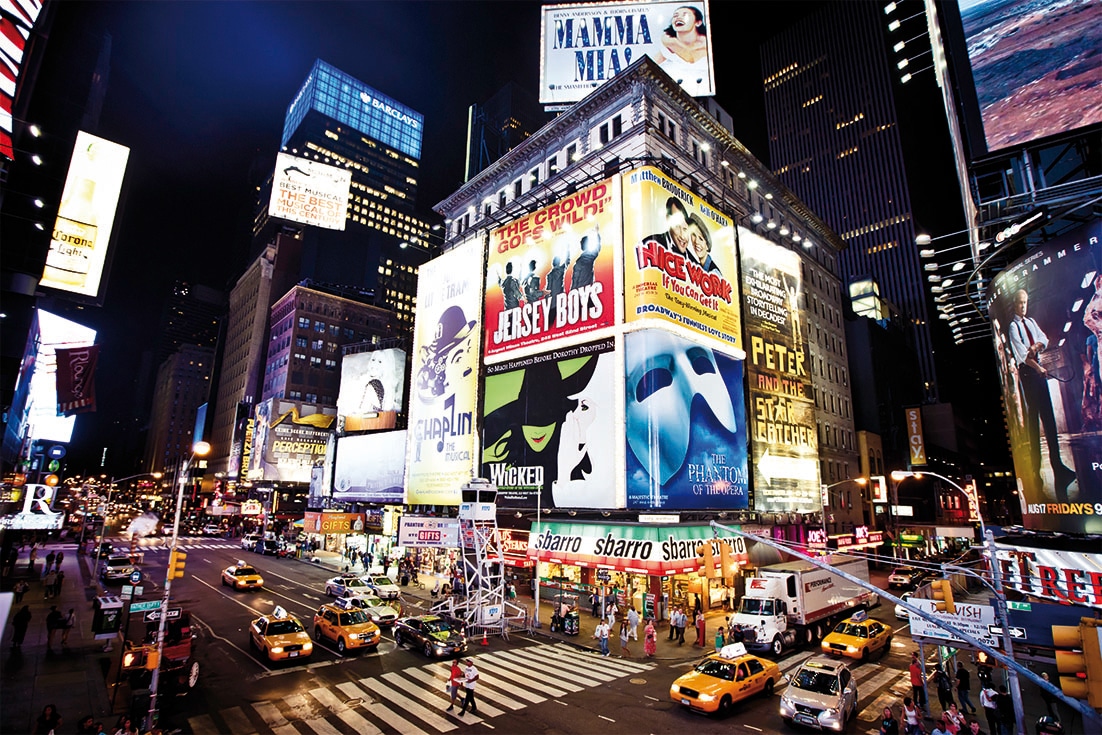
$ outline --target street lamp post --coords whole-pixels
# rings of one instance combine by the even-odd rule
[[[185,484],[192,462],[196,456],[206,456],[212,448],[209,443],[201,441],[193,444],[191,455],[184,464],[177,481],[177,492],[175,514],[169,559],[160,611],[156,641],[157,651],[157,666],[153,669],[150,686],[150,705],[147,726],[150,730],[155,726],[158,713],[158,696],[161,662],[164,645],[167,617],[170,604],[170,593],[175,570],[171,560],[175,558],[177,550]]]
[[[540,611],[540,588],[539,565],[540,561],[537,553],[533,567],[534,589],[534,622],[533,627],[540,628],[541,624],[539,615]],[[537,543],[541,535],[542,527],[541,504],[541,492],[536,491],[537,508],[536,527],[537,539]]]
[[[1001,572],[997,559],[993,533],[987,529],[979,509],[978,497],[947,477],[934,472],[892,471],[892,478],[898,482],[907,477],[918,477],[925,475],[935,477],[949,484],[965,495],[975,506],[978,520],[991,565],[995,607],[1003,633],[1003,646],[1007,656],[1013,658],[1013,645],[1010,629],[1009,613],[1005,595],[1002,587]],[[1009,687],[1013,703],[1017,727],[1024,733],[1024,711],[1017,672],[1013,669],[1007,669]]]
[[[827,485],[820,486],[824,501],[823,522],[822,524],[824,533],[826,533],[826,507],[829,502],[830,490],[835,487],[845,484],[852,483],[856,484],[862,488],[866,486],[869,478],[861,477],[849,478]],[[834,493],[835,497],[841,498],[840,493]]]

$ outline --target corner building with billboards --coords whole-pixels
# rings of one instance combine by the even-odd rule
[[[861,504],[831,505],[824,519],[822,485],[859,474],[856,446],[826,469],[817,450],[824,433],[853,437],[836,257],[845,244],[769,173],[713,114],[683,90],[646,56],[590,93],[435,207],[446,222],[445,253],[421,269],[411,371],[405,495],[407,504],[459,505],[461,486],[474,475],[497,485],[498,526],[529,537],[527,557],[507,572],[520,590],[531,589],[531,574],[538,574],[544,599],[588,606],[590,593],[603,591],[662,619],[671,606],[715,608],[738,597],[745,569],[781,560],[769,548],[736,542],[735,568],[723,570],[723,579],[704,580],[697,574],[696,545],[712,536],[711,519],[770,535],[802,550],[824,547],[823,537],[859,536]],[[827,377],[844,385],[844,398],[825,400],[814,385]]]

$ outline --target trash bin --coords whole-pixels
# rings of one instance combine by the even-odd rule
[[[580,616],[577,610],[571,610],[565,617],[563,625],[564,625],[564,634],[571,636],[577,636],[580,631]]]

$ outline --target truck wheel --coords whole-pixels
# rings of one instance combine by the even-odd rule
[[[189,668],[187,679],[188,689],[194,689],[198,682],[200,669],[200,664],[194,660]]]
[[[780,636],[776,636],[773,640],[771,644],[771,650],[774,656],[780,656],[783,652],[784,649],[783,642]]]
[[[814,640],[821,640],[824,636],[824,631],[823,627],[821,623],[815,625],[814,630]]]
[[[814,639],[813,632],[811,628],[805,628],[803,632],[803,641],[806,646],[812,643]]]

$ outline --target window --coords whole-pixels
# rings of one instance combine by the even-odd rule
[[[336,370],[337,365],[335,360],[329,359],[325,359],[325,369],[331,371]]]
[[[548,178],[558,171],[558,159],[557,154],[549,158],[547,161]]]
[[[608,143],[610,139],[609,134],[609,126],[607,123],[599,126],[599,140],[602,146]]]
[[[338,337],[340,334],[340,327],[337,325],[329,325],[329,334],[334,337]]]
[[[540,172],[538,167],[530,171],[530,186],[533,187],[539,184],[540,177]]]
[[[506,206],[507,198],[506,192],[503,190],[499,192],[498,203],[499,208],[503,208]]]
[[[322,322],[319,321],[314,323],[314,330],[315,332],[324,334],[326,330],[326,325]]]
[[[566,155],[567,159],[567,166],[577,160],[577,144],[572,144],[567,147]]]
[[[311,325],[310,319],[303,317],[298,317],[298,327],[301,329],[309,329]]]
[[[321,366],[321,358],[317,356],[311,356],[310,361],[311,367],[316,368]]]
[[[622,124],[622,120],[620,115],[616,115],[612,120],[612,137],[615,138],[620,136],[623,132]]]
[[[296,348],[304,349],[308,346],[308,341],[306,337],[298,336],[295,340],[295,344]]]
[[[514,199],[521,197],[523,189],[523,179],[519,179],[514,182],[513,187],[513,191]]]

